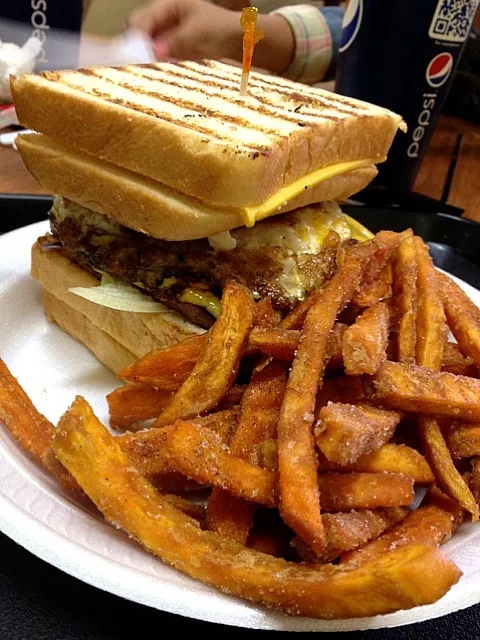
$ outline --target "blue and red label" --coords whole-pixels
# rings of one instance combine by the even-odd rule
[[[344,16],[342,28],[342,38],[339,51],[342,52],[349,48],[354,41],[359,31],[361,25],[363,14],[363,0],[349,0]]]
[[[448,79],[453,69],[453,56],[447,52],[443,52],[436,55],[430,62],[427,67],[425,76],[428,84],[432,87],[435,88],[441,87]]]

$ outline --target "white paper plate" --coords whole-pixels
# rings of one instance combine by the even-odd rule
[[[398,626],[444,615],[480,601],[480,529],[466,524],[443,549],[465,573],[461,580],[440,602],[407,611],[372,618],[341,621],[326,621],[288,617],[222,594],[167,567],[121,533],[109,526],[86,505],[62,492],[53,480],[24,454],[4,430],[0,428],[0,530],[34,554],[65,572],[94,586],[136,602],[165,611],[207,621],[252,628],[300,631],[343,631]],[[40,411],[55,422],[78,394],[84,395],[101,419],[107,419],[105,394],[118,385],[114,376],[101,366],[87,350],[44,318],[40,286],[29,277],[29,251],[33,241],[47,229],[46,223],[39,223],[0,237],[0,354]],[[461,284],[476,303],[480,303],[480,292],[463,283]]]

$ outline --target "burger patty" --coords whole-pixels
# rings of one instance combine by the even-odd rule
[[[201,240],[177,242],[159,240],[106,221],[102,225],[102,217],[92,212],[92,216],[58,215],[53,209],[50,216],[51,230],[55,238],[61,243],[61,247],[74,262],[96,274],[104,273],[140,288],[168,307],[182,314],[186,319],[204,328],[211,326],[214,320],[213,316],[200,306],[179,300],[186,289],[212,293],[219,297],[227,280],[236,280],[252,290],[256,298],[271,297],[274,308],[283,313],[287,312],[310,290],[320,286],[333,275],[336,268],[340,238],[333,230],[327,235],[320,253],[294,256],[281,246],[267,245],[250,249],[245,247],[224,251],[217,251],[211,247],[207,239]],[[295,271],[295,281],[299,281],[300,296],[290,287],[285,287],[282,277],[287,266]]]

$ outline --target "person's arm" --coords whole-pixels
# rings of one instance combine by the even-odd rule
[[[245,7],[251,6],[249,0],[214,0],[214,4],[230,10],[237,11],[241,11]]]
[[[128,20],[128,25],[150,35],[154,40],[154,53],[159,60],[171,58],[183,59],[228,58],[238,61],[242,61],[242,45],[243,33],[240,23],[241,12],[229,10],[201,0],[158,0],[135,11]],[[280,74],[290,64],[294,50],[294,40],[293,33],[287,21],[279,15],[267,14],[258,17],[259,27],[264,29],[266,37],[257,44],[254,55],[253,64]]]
[[[238,61],[242,61],[242,40],[243,34],[240,24],[240,12],[229,10],[201,0],[158,0],[133,12],[129,20],[129,25],[146,33],[154,39],[154,53],[159,60],[171,58],[183,59],[228,58]],[[313,83],[325,77],[325,73],[332,70],[332,60],[338,47],[341,30],[341,10],[334,8],[319,9],[312,5],[296,5],[284,7],[272,13],[258,15],[258,26],[264,30],[266,37],[256,45],[253,60],[254,65],[299,81]]]
[[[313,84],[322,80],[331,80],[335,74],[342,29],[343,9],[336,7],[328,7],[318,8],[313,5],[304,4],[281,7],[270,15],[282,16],[289,24],[294,36],[294,53],[290,64],[282,74],[290,79],[308,84]]]

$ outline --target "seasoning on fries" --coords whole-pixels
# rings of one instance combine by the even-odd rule
[[[345,330],[342,343],[342,354],[346,375],[375,374],[386,359],[386,350],[388,342],[390,313],[389,307],[381,302],[376,305],[363,311],[357,318],[354,324]]]
[[[393,294],[396,355],[398,361],[404,363],[415,363],[417,332],[416,328],[417,312],[417,304],[416,289],[418,268],[417,266],[415,238],[409,229],[404,235],[398,249],[396,259],[393,265]]]
[[[363,455],[352,464],[340,465],[332,462],[324,458],[319,458],[319,471],[343,471],[347,472],[352,471],[358,472],[377,473],[387,472],[392,473],[397,473],[412,477],[415,484],[424,485],[430,484],[434,482],[434,477],[429,465],[424,456],[415,449],[403,444],[398,444],[388,443],[383,445],[375,451]]]
[[[343,552],[355,549],[364,545],[372,539],[376,539],[386,530],[406,517],[409,513],[407,509],[402,507],[392,507],[390,508],[381,508],[374,510],[354,510],[343,513],[327,513],[322,515],[322,521],[325,529],[327,540],[327,545],[322,555],[317,557],[309,547],[298,538],[293,539],[292,544],[297,550],[305,562],[322,564],[333,561]]]
[[[445,275],[440,273],[436,273],[436,278],[438,286],[442,293],[443,299],[448,325],[464,354],[471,357],[477,365],[480,365],[480,314],[478,309],[458,285]]]
[[[331,402],[320,410],[315,430],[316,444],[328,460],[343,465],[355,463],[360,457],[377,449],[390,440],[402,416],[399,412],[389,411],[365,405],[361,406]]]
[[[437,601],[460,578],[461,572],[439,550],[423,545],[415,545],[393,551],[375,559],[361,568],[328,566],[316,569],[278,559],[246,548],[235,541],[214,532],[202,531],[197,522],[171,504],[131,464],[112,435],[98,422],[88,404],[79,397],[60,421],[54,442],[55,453],[107,519],[124,530],[164,561],[189,575],[230,593],[282,609],[293,614],[322,618],[341,618],[374,615]],[[434,576],[434,580],[425,578],[429,575]]]
[[[375,251],[375,244],[371,242],[354,248],[348,252],[342,265],[327,285],[321,296],[307,312],[298,349],[290,373],[278,423],[278,448],[280,495],[280,508],[283,519],[317,553],[321,553],[325,545],[325,536],[320,514],[319,494],[316,473],[316,462],[312,432],[316,392],[319,381],[323,377],[328,336],[334,325],[336,318],[354,294],[365,270]]]
[[[170,402],[154,423],[156,427],[172,424],[176,419],[184,419],[196,416],[216,406],[225,395],[235,379],[253,321],[254,305],[252,295],[241,285],[231,283],[226,286],[222,298],[222,313],[209,334],[205,347],[188,377]]]
[[[385,362],[367,387],[367,397],[372,401],[383,405],[388,408],[397,409],[404,411],[419,412],[430,415],[448,417],[454,419],[470,421],[480,421],[480,380],[475,379],[464,376],[459,376],[446,372],[437,372],[415,365],[410,365],[399,363]]]
[[[253,372],[251,381],[242,398],[241,411],[237,428],[229,445],[230,453],[253,463],[258,462],[258,448],[265,439],[275,438],[280,407],[285,390],[286,378],[286,370],[283,364],[273,362],[258,370]],[[253,525],[255,512],[255,505],[240,498],[232,496],[227,492],[218,488],[214,488],[208,502],[207,509],[207,520],[209,528],[221,533],[229,535],[245,545]]]
[[[358,472],[342,473],[327,472],[318,476],[321,504],[326,511],[348,511],[352,509],[374,509],[378,507],[406,506],[412,502],[414,496],[413,485],[413,478],[401,474],[389,473],[362,473]]]
[[[69,490],[82,490],[107,518],[164,561],[192,577],[236,595],[295,614],[326,619],[376,615],[436,601],[460,578],[461,573],[437,547],[453,535],[464,519],[479,519],[480,478],[480,312],[451,279],[436,272],[425,244],[410,232],[382,232],[367,242],[336,245],[330,258],[338,261],[334,276],[280,319],[268,297],[256,302],[244,286],[230,282],[224,289],[220,316],[209,330],[169,348],[153,351],[119,372],[126,384],[107,395],[112,433],[101,424],[84,398],[78,397],[56,427],[39,414],[5,364],[0,361],[0,418],[14,438]],[[417,485],[428,488],[419,508],[413,501]],[[447,325],[458,342],[447,342]]]
[[[347,563],[361,564],[382,556],[387,550],[400,548],[419,543],[430,545],[435,547],[444,543],[450,538],[456,526],[457,518],[451,511],[435,504],[427,505],[409,513],[406,518],[378,538],[357,551],[348,552],[342,556],[342,560]]]

